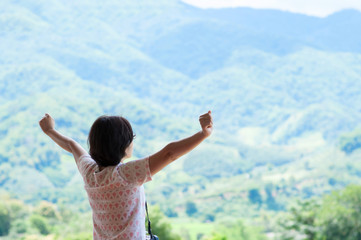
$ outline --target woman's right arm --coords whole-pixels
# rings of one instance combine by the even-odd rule
[[[70,138],[63,135],[55,129],[55,122],[53,118],[48,114],[44,114],[46,115],[39,121],[39,124],[44,133],[50,137],[55,143],[65,150],[73,154],[73,155],[75,159],[79,159],[79,157],[87,153],[77,142]]]
[[[211,111],[200,116],[199,119],[202,130],[191,136],[187,138],[167,144],[163,149],[149,157],[149,166],[152,177],[158,172],[168,165],[172,162],[191,151],[196,147],[208,137],[210,136],[213,130],[213,124],[212,120]]]

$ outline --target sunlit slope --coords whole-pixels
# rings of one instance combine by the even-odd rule
[[[255,51],[236,52],[230,59],[226,67],[206,75],[190,83],[184,90],[186,97],[184,101],[189,104],[194,103],[196,112],[207,106],[212,106],[216,113],[222,113],[222,117],[215,115],[223,129],[227,129],[233,132],[243,127],[250,126],[258,126],[267,128],[269,132],[274,133],[274,142],[283,142],[308,132],[321,132],[326,139],[332,142],[338,139],[340,133],[353,130],[356,126],[360,126],[361,97],[359,93],[361,86],[361,69],[359,65],[361,58],[359,54],[339,53],[327,53],[311,49],[304,49],[295,53],[282,57]],[[187,104],[173,105],[174,109],[187,109]]]

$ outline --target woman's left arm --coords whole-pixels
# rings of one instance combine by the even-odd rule
[[[50,137],[55,143],[65,150],[73,154],[74,158],[77,159],[81,156],[88,153],[76,142],[76,141],[63,135],[55,129],[55,122],[53,118],[48,114],[44,114],[46,115],[39,121],[39,124],[44,133]]]

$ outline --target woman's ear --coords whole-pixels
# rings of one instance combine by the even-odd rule
[[[132,156],[133,148],[133,142],[131,142],[129,146],[126,148],[125,153],[125,158],[130,158]]]

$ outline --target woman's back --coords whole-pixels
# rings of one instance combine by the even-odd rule
[[[144,207],[145,203],[144,189],[142,185],[146,182],[151,180],[151,176],[149,168],[149,158],[119,164],[118,166],[107,167],[99,171],[99,167],[89,155],[83,155],[76,161],[80,172],[84,180],[86,190],[89,198],[89,202],[93,212],[93,239],[144,239],[145,233],[145,225],[144,221],[145,211]]]

